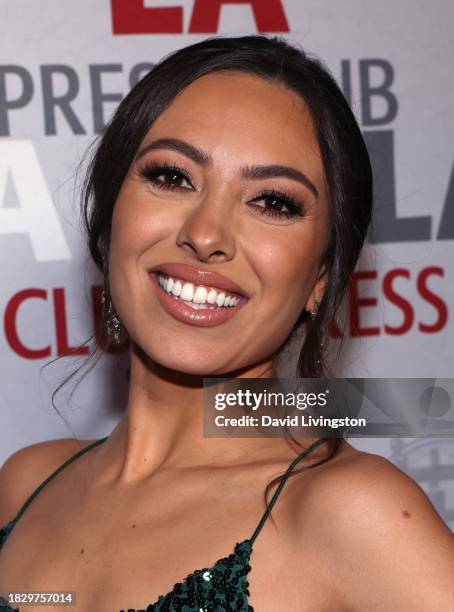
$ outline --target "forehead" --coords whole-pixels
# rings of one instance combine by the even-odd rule
[[[283,163],[304,166],[305,170],[312,172],[314,181],[321,181],[323,177],[322,163],[315,129],[310,112],[303,99],[297,94],[281,85],[250,74],[225,71],[211,73],[197,79],[180,92],[156,120],[146,138],[145,143],[160,137],[178,137],[207,150],[214,157],[226,157],[234,153],[236,162],[251,163],[251,155],[256,163]]]

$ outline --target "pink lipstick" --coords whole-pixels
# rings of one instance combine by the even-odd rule
[[[157,296],[164,310],[176,319],[191,325],[202,327],[212,327],[223,324],[233,318],[249,300],[245,292],[237,283],[218,273],[211,271],[197,269],[187,264],[171,263],[157,265],[148,271]],[[197,300],[192,304],[192,297],[188,300],[183,299],[174,291],[168,289],[170,281],[174,287],[178,281],[182,288],[187,282],[193,286],[189,288],[189,296],[197,286],[194,296],[199,291],[207,298],[202,298],[202,303]],[[233,305],[223,306],[225,295],[230,295]],[[206,292],[202,291],[200,287],[205,288]]]

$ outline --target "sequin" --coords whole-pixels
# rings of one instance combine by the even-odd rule
[[[188,575],[185,580],[175,585],[173,590],[166,595],[161,595],[155,603],[151,604],[144,610],[135,610],[126,612],[226,612],[232,611],[243,612],[253,612],[253,608],[248,603],[248,585],[246,576],[250,569],[249,561],[252,550],[252,542],[248,539],[235,545],[234,552],[228,556],[220,559],[210,568],[203,568]]]

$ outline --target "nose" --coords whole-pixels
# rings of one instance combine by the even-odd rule
[[[194,208],[186,218],[177,236],[177,245],[203,261],[221,262],[231,260],[235,253],[235,241],[231,206],[218,195],[218,197],[208,197]]]

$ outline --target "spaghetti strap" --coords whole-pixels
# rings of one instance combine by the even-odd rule
[[[65,468],[67,465],[92,448],[104,442],[108,437],[109,436],[99,439],[80,450],[70,457],[59,467],[46,478],[32,493],[27,499],[18,512],[15,517],[0,530],[0,548],[6,540],[15,525],[21,517],[27,508],[36,496],[46,484]]]
[[[285,474],[279,484],[258,525],[250,539],[251,545],[258,535],[270,513],[272,508],[276,501],[289,475],[297,463],[311,452],[323,442],[327,440],[326,438],[320,438],[312,444],[293,460],[287,469]]]

